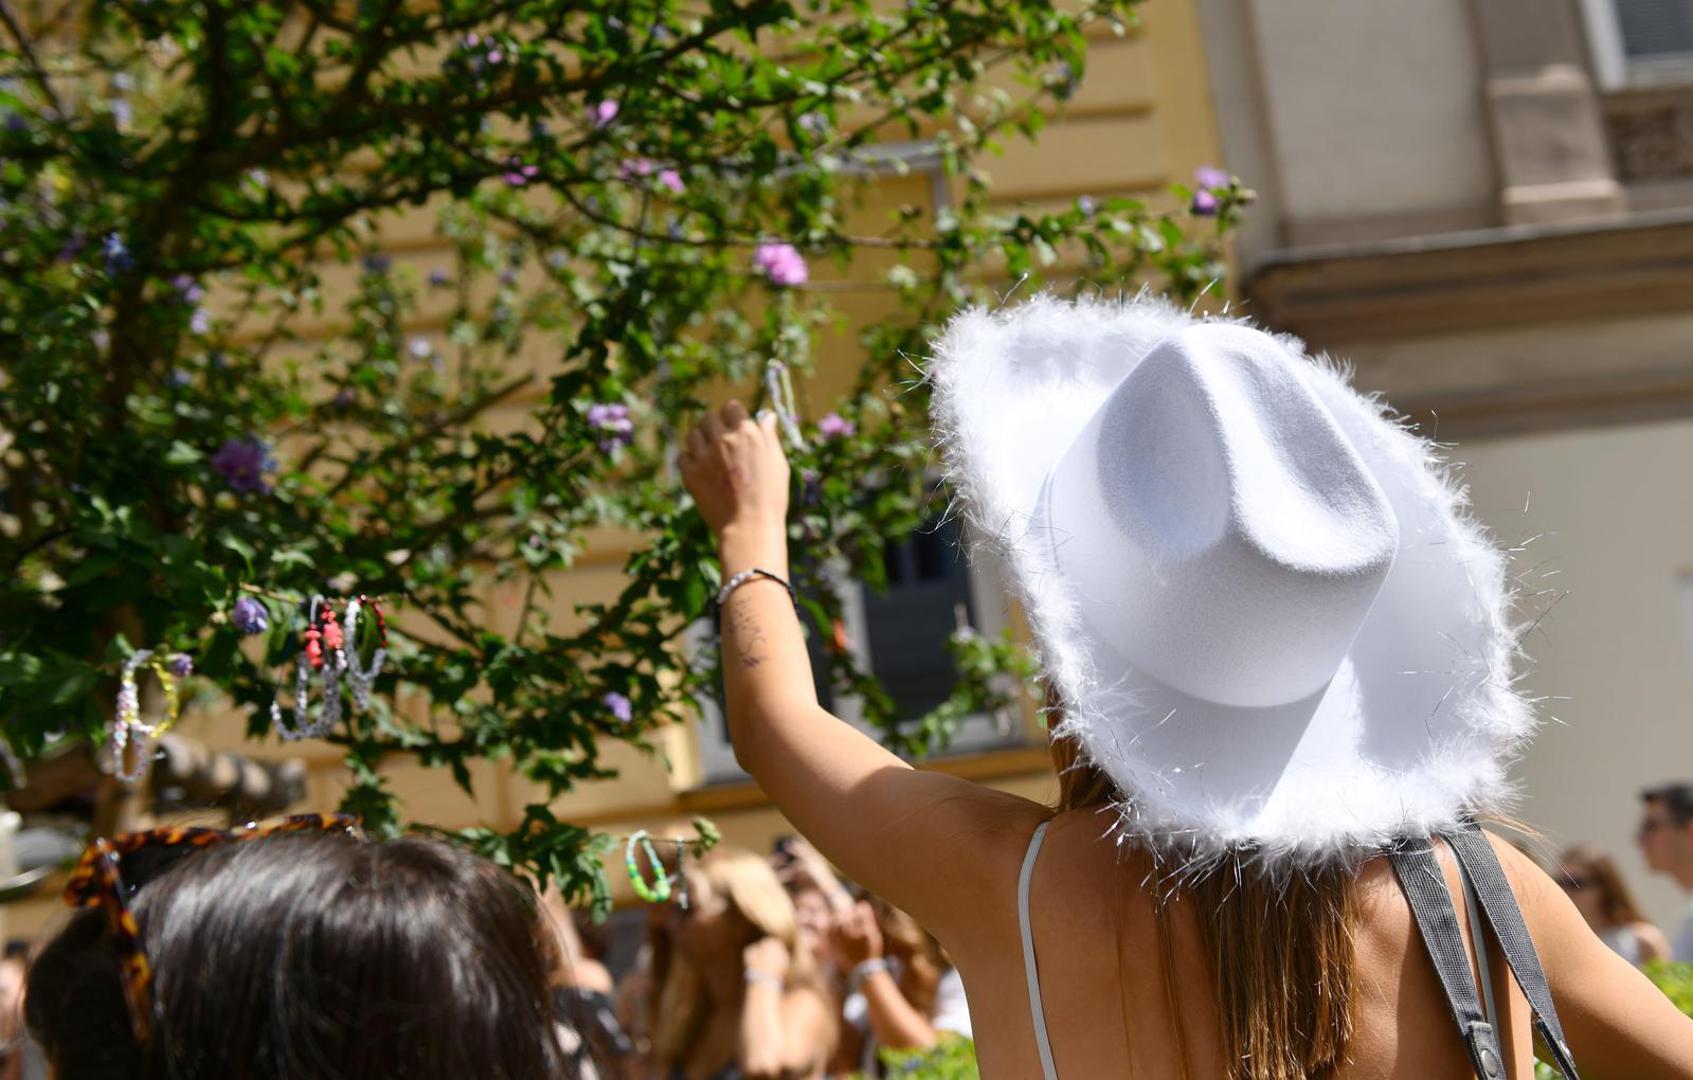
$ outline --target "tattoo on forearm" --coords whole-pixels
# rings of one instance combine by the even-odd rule
[[[731,613],[730,618],[730,627],[743,668],[750,669],[757,667],[765,659],[761,648],[765,641],[765,632],[754,615],[744,607]]]

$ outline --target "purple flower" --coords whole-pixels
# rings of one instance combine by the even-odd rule
[[[1062,101],[1066,101],[1073,97],[1078,85],[1078,81],[1073,67],[1067,62],[1060,62],[1054,70],[1052,82],[1055,97]]]
[[[808,270],[804,258],[792,245],[784,242],[764,242],[756,248],[753,261],[756,268],[767,276],[772,284],[785,287],[803,284],[808,280]]]
[[[265,632],[269,627],[268,611],[260,601],[254,598],[243,596],[236,601],[233,609],[231,621],[237,631],[244,635],[253,635]]]
[[[190,319],[190,328],[193,333],[203,336],[209,333],[212,328],[212,318],[210,312],[205,307],[196,307]]]
[[[434,268],[429,273],[427,277],[428,284],[433,287],[445,287],[451,284],[451,277],[447,270],[440,268]]]
[[[12,112],[7,115],[5,126],[8,131],[15,133],[22,133],[28,131],[29,127],[28,122],[20,113]]]
[[[832,411],[818,421],[818,430],[823,437],[831,439],[843,437],[850,437],[856,433],[856,427],[853,422],[842,417]]]
[[[627,159],[621,163],[619,171],[620,178],[626,181],[639,177],[645,177],[651,173],[654,164],[648,159],[643,157],[641,158]]]
[[[419,336],[412,339],[409,344],[409,352],[412,357],[420,360],[429,358],[434,352],[433,346],[427,338]]]
[[[272,487],[263,474],[276,468],[276,463],[267,444],[256,438],[227,440],[210,461],[211,467],[221,475],[231,490],[239,494],[268,494]]]
[[[589,118],[594,127],[605,127],[615,120],[620,111],[620,104],[614,100],[603,100],[589,107]]]
[[[802,115],[798,121],[799,126],[806,132],[814,137],[820,138],[827,134],[830,128],[830,122],[828,118],[823,112],[814,110]]]
[[[504,57],[502,51],[495,49],[488,52],[486,59],[487,63],[491,65],[497,65],[503,62]]]
[[[633,713],[632,703],[628,697],[616,691],[609,691],[601,699],[602,703],[620,723],[627,724],[631,722]]]
[[[629,445],[633,440],[634,426],[626,403],[595,403],[587,409],[586,419],[590,428],[603,434],[598,445],[602,452],[609,453],[620,446]]]
[[[168,667],[172,674],[180,678],[185,678],[193,673],[193,660],[187,653],[176,653],[169,660]]]
[[[674,169],[664,169],[659,172],[657,178],[659,184],[678,194],[682,193],[686,188],[679,172]]]
[[[1202,189],[1228,189],[1232,183],[1232,177],[1227,171],[1211,166],[1201,166],[1195,170],[1195,182]]]
[[[102,247],[107,274],[114,276],[128,272],[134,268],[134,258],[119,234],[112,232],[103,239]]]
[[[1197,216],[1214,216],[1218,211],[1220,203],[1216,196],[1208,190],[1195,191],[1190,207],[1190,212]]]
[[[1076,199],[1076,206],[1084,216],[1091,217],[1097,212],[1097,204],[1095,199],[1087,195],[1082,195]]]
[[[379,253],[374,253],[364,257],[363,266],[366,272],[374,274],[386,273],[391,269],[392,261],[389,256]]]
[[[537,165],[523,163],[518,156],[514,155],[507,160],[507,167],[503,177],[508,185],[514,187],[523,187],[539,175],[539,169]]]
[[[171,285],[179,294],[184,304],[195,305],[204,297],[204,289],[190,276],[186,274],[179,274],[172,278]]]
[[[800,474],[802,483],[802,503],[807,506],[815,506],[820,502],[822,497],[821,476],[816,470],[803,467]]]
[[[479,34],[472,32],[464,40],[464,46],[467,48],[473,48],[478,46],[481,40]]]

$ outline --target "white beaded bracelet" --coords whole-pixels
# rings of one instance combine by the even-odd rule
[[[790,582],[775,573],[756,567],[752,567],[737,573],[729,578],[722,586],[717,597],[717,606],[721,608],[735,589],[749,581],[761,577],[775,581],[785,587],[797,609],[797,597],[794,589]]]
[[[862,985],[868,978],[877,973],[891,973],[891,969],[887,960],[882,957],[873,957],[865,960],[857,964],[850,973],[848,984],[848,994],[858,992]]]
[[[783,989],[785,984],[782,978],[770,972],[748,968],[744,972],[744,981],[749,984],[763,984],[779,990]]]

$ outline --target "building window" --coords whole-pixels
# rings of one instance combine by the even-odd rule
[[[841,569],[827,569],[822,575],[839,598],[847,644],[860,668],[874,672],[895,702],[902,718],[917,719],[948,698],[957,678],[946,643],[963,618],[982,633],[997,634],[1004,628],[1005,579],[998,562],[986,553],[968,554],[961,520],[943,517],[930,522],[906,539],[887,543],[883,553],[889,586],[884,593],[875,593]],[[735,761],[720,697],[715,693],[700,701],[699,747],[701,772],[707,782],[737,781],[746,777]],[[1019,718],[1008,713],[974,715],[961,722],[945,753],[973,752],[1022,742]],[[807,644],[820,702],[836,716],[869,732],[859,701],[851,694],[833,692],[822,680],[828,664],[824,652],[834,629],[810,624],[809,616],[802,615],[808,625]],[[711,655],[712,626],[702,621],[694,628],[702,656]]]
[[[1669,82],[1693,82],[1693,0],[1582,0],[1583,13],[1588,30],[1595,75],[1602,88],[1612,89]]]

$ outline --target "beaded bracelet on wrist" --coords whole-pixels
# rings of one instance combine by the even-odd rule
[[[756,567],[752,567],[735,574],[725,581],[718,593],[716,603],[720,610],[733,591],[742,585],[757,578],[765,578],[781,584],[787,591],[797,610],[797,596],[793,585],[786,579],[770,571]]]

